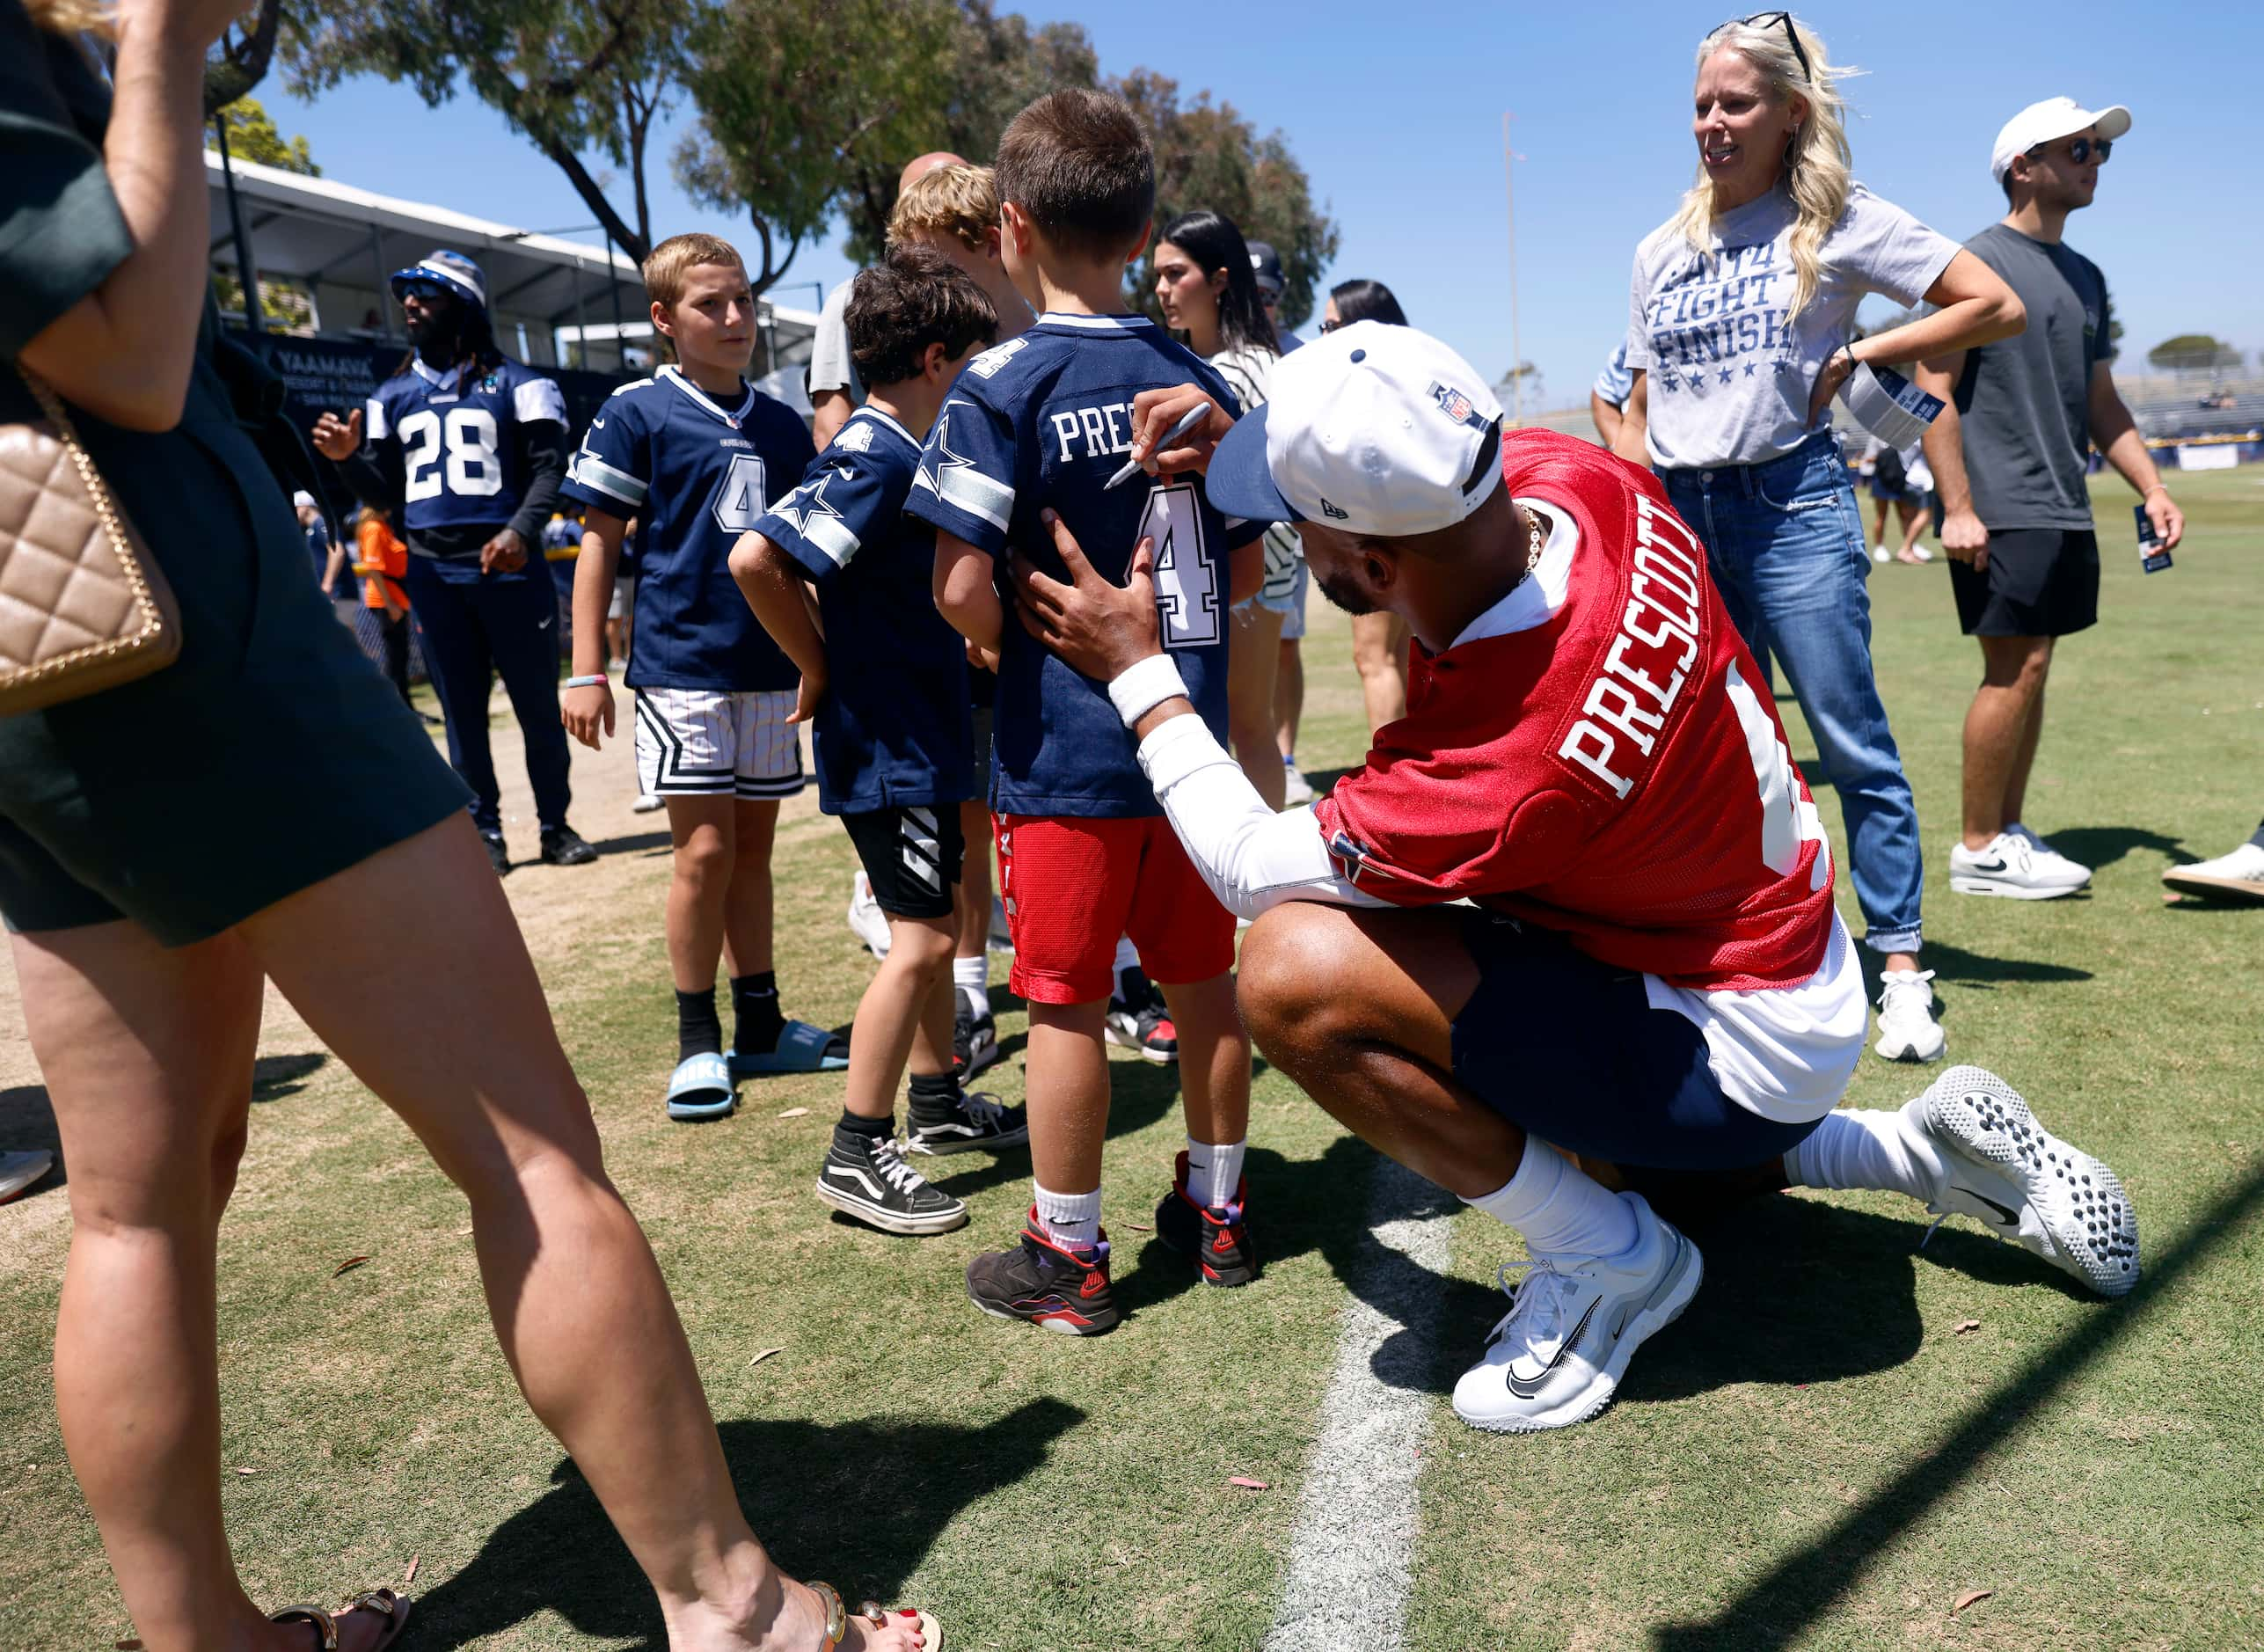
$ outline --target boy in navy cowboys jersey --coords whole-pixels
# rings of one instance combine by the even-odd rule
[[[1226,608],[1255,588],[1261,568],[1260,527],[1224,520],[1193,482],[1105,486],[1130,448],[1130,404],[1139,391],[1196,377],[1232,406],[1224,380],[1144,318],[1121,312],[1124,266],[1143,248],[1154,204],[1153,158],[1137,121],[1121,101],[1094,91],[1063,91],[1036,100],[1009,125],[996,161],[1006,269],[1041,318],[1030,330],[973,360],[938,414],[906,508],[937,527],[936,601],[952,624],[1000,664],[993,787],[1003,890],[1017,953],[1009,983],[1032,1005],[1028,1074],[1035,1203],[1015,1249],[977,1257],[968,1270],[970,1297],[987,1312],[1075,1334],[1099,1334],[1118,1322],[1098,1210],[1109,1086],[1104,1034],[1117,939],[1127,932],[1167,999],[1177,1030],[1188,1149],[1156,1219],[1159,1238],[1196,1256],[1207,1282],[1238,1285],[1253,1275],[1239,1173],[1247,1121],[1250,1049],[1233,1008],[1233,921],[1196,875],[1154,799],[1103,685],[1078,675],[1003,618],[998,566],[1013,552],[1054,566],[1048,518],[1058,513],[1112,578],[1121,579],[1136,541],[1155,540],[1165,632],[1198,708],[1217,730],[1225,728]]]
[[[525,739],[525,758],[541,828],[541,859],[558,866],[586,865],[597,856],[567,825],[569,751],[558,721],[558,595],[536,547],[558,493],[567,443],[566,407],[556,383],[500,353],[491,333],[484,273],[464,255],[442,250],[391,278],[413,351],[400,370],[344,421],[325,411],[313,430],[314,446],[335,463],[362,501],[403,525],[410,554],[405,582],[446,720],[450,763],[474,793],[471,813],[499,875],[510,870],[486,727],[492,671],[500,673]]]
[[[794,708],[796,670],[749,616],[727,567],[730,544],[801,475],[814,454],[807,429],[787,408],[744,384],[755,338],[756,305],[739,253],[716,237],[685,234],[657,245],[643,265],[654,327],[679,361],[615,391],[592,422],[568,475],[566,493],[588,508],[574,593],[575,656],[562,712],[567,730],[592,749],[615,728],[603,631],[628,518],[639,518],[639,573],[627,685],[636,690],[636,754],[642,790],[665,800],[675,852],[665,924],[679,1016],[679,1061],[667,1092],[670,1118],[717,1119],[733,1111],[735,1077],[845,1067],[847,1048],[821,1028],[782,1017],[773,969],[771,853],[779,801],[803,788]],[[720,953],[730,958],[735,1027],[730,1058],[724,1056],[714,984]]]
[[[953,1063],[955,897],[967,848],[957,807],[973,792],[973,736],[965,644],[933,607],[934,533],[902,513],[933,416],[968,355],[996,337],[996,311],[977,285],[938,252],[900,247],[855,279],[845,315],[853,362],[868,394],[802,482],[736,544],[730,567],[751,609],[803,673],[797,719],[813,720],[822,808],[842,817],[890,930],[890,947],[857,1010],[844,1110],[816,1184],[823,1202],[887,1232],[925,1235],[964,1225],[967,1208],[909,1170],[902,1152],[944,1153],[1026,1142],[1026,1119],[984,1095],[962,1095]],[[894,1138],[895,1089],[909,1059],[911,1075],[907,1140]],[[808,610],[807,581],[816,588],[823,635]]]

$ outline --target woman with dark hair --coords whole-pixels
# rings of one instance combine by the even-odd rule
[[[64,1444],[137,1637],[155,1652],[376,1652],[401,1633],[410,1604],[385,1588],[267,1616],[238,1578],[223,1517],[217,1238],[246,1145],[265,988],[270,979],[320,1040],[402,1120],[463,1194],[495,1334],[526,1401],[557,1436],[658,1595],[672,1645],[914,1652],[916,1619],[848,1619],[832,1591],[786,1580],[747,1526],[684,1333],[645,1236],[607,1175],[589,1106],[558,1039],[532,961],[464,808],[469,792],[317,594],[290,505],[237,420],[217,368],[218,320],[209,293],[201,100],[207,49],[242,10],[241,0],[0,0],[0,121],[10,139],[0,216],[0,426],[41,417],[24,376],[38,375],[70,406],[86,454],[174,593],[179,656],[150,676],[0,720],[0,894],[26,1027],[62,1137],[73,1224],[55,1334],[55,1398]],[[349,1369],[364,1346],[415,1349],[434,1328],[397,1312],[364,1325],[256,1304],[225,1311],[227,1341],[295,1339],[312,1367]],[[288,1422],[267,1444],[301,1463],[310,1507],[355,1506],[359,1466],[329,1467]],[[402,1441],[389,1452],[444,1487],[444,1447]],[[389,1191],[358,1179],[335,1195],[367,1217]],[[78,30],[115,29],[108,78]]]
[[[1337,283],[1329,295],[1320,330],[1325,333],[1361,320],[1374,320],[1394,325],[1410,325],[1408,319],[1392,291],[1381,281],[1362,278]]]
[[[1165,321],[1189,347],[1220,370],[1246,413],[1265,403],[1280,350],[1243,235],[1231,221],[1210,210],[1181,213],[1165,225],[1155,248],[1156,293]],[[1283,808],[1288,776],[1275,737],[1274,698],[1282,626],[1294,602],[1302,547],[1293,529],[1276,523],[1265,535],[1265,579],[1258,594],[1231,610],[1236,622],[1229,651],[1229,721],[1231,742],[1239,765],[1271,808]]]
[[[1376,731],[1406,714],[1409,631],[1405,622],[1393,614],[1381,610],[1351,618],[1354,663],[1361,679],[1364,706],[1372,738]],[[1394,294],[1380,281],[1363,278],[1344,281],[1331,289],[1319,329],[1325,334],[1357,321],[1373,320],[1401,327],[1411,325]]]

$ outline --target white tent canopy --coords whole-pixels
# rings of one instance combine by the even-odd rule
[[[232,162],[244,227],[261,279],[281,277],[311,296],[315,333],[337,338],[398,338],[400,323],[385,280],[440,246],[459,250],[480,264],[486,273],[498,342],[533,365],[620,367],[620,345],[645,319],[646,305],[638,264],[617,250],[561,238],[256,163]],[[237,252],[220,157],[206,151],[211,214],[210,259],[215,267],[236,273]],[[807,360],[814,315],[766,305],[775,363]]]

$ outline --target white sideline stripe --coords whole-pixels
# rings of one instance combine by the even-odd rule
[[[1263,1648],[1273,1652],[1393,1652],[1403,1641],[1417,1524],[1418,1482],[1432,1399],[1427,1385],[1438,1308],[1437,1281],[1450,1267],[1452,1196],[1391,1160],[1380,1159],[1371,1179],[1367,1238],[1362,1244],[1333,1373],[1293,1531],[1282,1600]],[[1400,1339],[1384,1357],[1395,1383],[1380,1379],[1374,1368],[1378,1354],[1397,1334]]]

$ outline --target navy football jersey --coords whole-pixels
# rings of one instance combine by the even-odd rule
[[[758,624],[727,570],[729,549],[772,502],[797,482],[815,456],[808,429],[785,406],[749,387],[734,408],[719,405],[669,365],[616,391],[592,420],[563,486],[566,495],[617,516],[639,518],[629,686],[735,691],[789,690],[798,686],[800,674]]]
[[[1194,382],[1230,411],[1238,405],[1219,373],[1143,318],[1047,314],[1026,332],[976,356],[961,373],[929,435],[907,510],[997,559],[1006,610],[995,714],[992,807],[1002,813],[1091,817],[1151,817],[1163,812],[1136,761],[1136,743],[1118,718],[1103,683],[1077,673],[1030,637],[1013,616],[1004,563],[1018,549],[1045,571],[1066,578],[1040,510],[1056,510],[1096,570],[1121,584],[1140,537],[1153,537],[1162,633],[1197,709],[1217,738],[1225,739],[1230,552],[1260,537],[1264,524],[1226,519],[1207,501],[1199,478],[1169,480],[1138,476],[1113,492],[1102,486],[1130,451],[1132,398],[1141,391]]]
[[[815,714],[814,742],[822,809],[834,815],[900,806],[954,804],[972,796],[973,737],[966,643],[937,610],[933,599],[934,530],[902,511],[920,461],[920,444],[897,420],[868,404],[855,412],[801,482],[754,526],[793,559],[816,586],[829,665],[828,690]]]
[[[403,526],[410,536],[439,530],[504,527],[517,512],[529,486],[529,468],[519,427],[548,421],[559,425],[561,445],[567,420],[562,396],[555,382],[520,362],[505,360],[466,384],[459,383],[457,369],[437,374],[420,358],[406,369],[379,384],[365,406],[365,438],[371,445],[397,445],[404,465]]]

